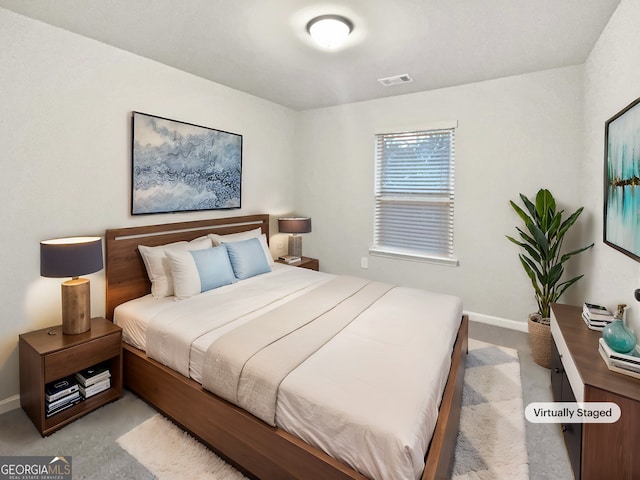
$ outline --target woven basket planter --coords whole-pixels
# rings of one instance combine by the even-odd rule
[[[543,319],[541,315],[537,314],[530,314],[528,322],[528,328],[529,336],[532,348],[532,353],[534,361],[538,364],[546,368],[550,368],[551,350],[551,337],[550,322],[548,318]]]

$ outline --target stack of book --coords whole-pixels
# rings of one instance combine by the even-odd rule
[[[628,375],[636,378],[640,378],[640,353],[637,346],[632,352],[625,354],[620,353],[613,350],[607,345],[603,338],[599,338],[599,350],[600,354],[610,370]]]
[[[297,265],[302,263],[302,261],[301,257],[295,256],[286,255],[284,256],[280,256],[279,259],[280,260],[290,265]]]
[[[604,327],[614,320],[614,315],[603,306],[588,303],[584,303],[583,308],[582,317],[588,327],[593,330],[602,331]]]
[[[79,403],[82,399],[79,391],[79,387],[78,383],[73,376],[49,383],[45,387],[45,414],[47,418],[68,408]]]
[[[82,370],[74,375],[79,383],[79,389],[82,396],[85,399],[97,394],[110,388],[110,379],[111,375],[109,369],[104,365],[97,365],[84,370]]]

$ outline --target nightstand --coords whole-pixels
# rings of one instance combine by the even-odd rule
[[[122,396],[122,329],[103,318],[92,318],[90,331],[75,335],[63,335],[61,325],[55,326],[19,335],[20,389],[21,406],[43,436],[50,434],[82,416]],[[47,418],[45,407],[45,385],[100,363],[105,363],[111,372],[111,385],[109,389],[88,398]]]
[[[312,270],[319,271],[319,260],[312,258],[303,256],[301,259],[301,263],[295,264],[288,264],[281,260],[276,260],[276,262],[288,265]]]

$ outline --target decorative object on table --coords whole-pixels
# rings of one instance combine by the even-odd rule
[[[605,341],[604,338],[599,338],[599,352],[608,368],[613,371],[637,378],[640,378],[640,353],[638,350],[637,346],[630,352],[626,353],[626,354],[614,351]]]
[[[589,329],[598,331],[602,331],[604,327],[614,321],[614,316],[606,307],[599,305],[585,302],[583,305],[582,317]]]
[[[88,398],[96,394],[109,389],[111,386],[111,374],[107,365],[100,364],[81,371],[76,373],[75,377],[79,384],[79,389],[83,398]]]
[[[72,376],[64,378],[45,385],[45,417],[47,418],[59,412],[71,407],[81,401],[78,384]]]
[[[312,231],[311,218],[307,217],[284,217],[278,219],[278,227],[280,233],[290,233],[288,244],[288,255],[295,257],[302,257],[302,239],[299,234],[309,233]]]
[[[538,307],[537,315],[530,315],[528,323],[534,361],[540,365],[549,368],[551,347],[550,316],[550,307],[569,287],[577,282],[584,275],[579,275],[568,280],[562,280],[564,269],[563,264],[575,255],[591,248],[593,244],[566,253],[562,253],[562,245],[566,234],[575,223],[582,212],[583,207],[579,208],[567,218],[563,219],[564,210],[557,210],[554,196],[546,189],[540,189],[535,196],[535,204],[521,193],[520,198],[524,205],[524,210],[511,200],[510,205],[524,223],[524,228],[516,227],[520,240],[507,235],[509,240],[524,249],[524,253],[519,254],[520,261],[532,284]]]
[[[90,286],[89,278],[79,278],[80,276],[97,272],[103,268],[102,239],[98,237],[74,237],[48,240],[40,242],[40,260],[41,276],[55,278],[73,277],[62,283],[62,330],[64,334],[77,334],[87,332],[91,327]]]
[[[625,304],[619,304],[616,310],[614,322],[612,322],[604,328],[602,337],[607,345],[616,352],[626,354],[635,350],[636,344],[636,338],[632,331],[625,326],[624,321],[624,310],[626,306]]]
[[[132,214],[144,214],[241,208],[242,135],[227,132],[133,111],[132,158]]]
[[[302,263],[302,261],[301,257],[289,255],[279,256],[279,260],[287,264],[292,265],[298,265]]]
[[[640,183],[637,162],[637,156],[640,149],[640,98],[630,104],[621,111],[605,122],[605,171],[604,194],[604,242],[614,248],[640,262],[640,243],[636,234],[640,228],[640,221],[637,213],[640,208],[640,195],[637,188]]]

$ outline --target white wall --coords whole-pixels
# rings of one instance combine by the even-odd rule
[[[521,192],[531,197],[541,187],[550,188],[563,208],[574,211],[579,205],[580,185],[576,174],[581,166],[582,144],[582,66],[575,66],[439,90],[302,112],[297,127],[296,199],[297,213],[312,216],[313,232],[304,238],[304,253],[319,258],[322,270],[366,276],[391,282],[461,295],[466,310],[497,318],[525,322],[528,314],[537,309],[530,284],[517,258],[518,248],[505,238],[505,234],[514,235],[518,218],[507,203]],[[374,132],[378,128],[417,125],[442,120],[457,120],[456,143],[455,253],[461,264],[456,267],[368,256],[373,234]],[[360,269],[360,257],[368,257],[369,270]]]
[[[588,234],[596,238],[597,244],[587,271],[592,280],[588,285],[587,297],[614,309],[618,303],[628,304],[627,320],[640,338],[640,306],[633,296],[633,291],[640,286],[640,268],[637,262],[603,243],[603,180],[602,176],[604,157],[604,123],[610,118],[640,96],[640,36],[637,31],[640,20],[640,3],[636,0],[622,0],[591,53],[585,65],[584,80],[584,140],[585,150],[582,166],[584,172],[582,200],[595,220],[591,225]]]
[[[39,273],[39,240],[61,236],[102,235],[105,229],[152,223],[173,222],[239,214],[268,212],[277,215],[293,209],[292,172],[295,112],[283,107],[91,40],[0,9],[0,135],[2,175],[0,181],[0,215],[3,231],[1,258],[0,302],[3,308],[0,341],[0,411],[3,401],[19,393],[17,340],[20,333],[60,323],[60,280],[40,278]],[[134,110],[243,134],[242,210],[131,217],[130,213],[130,113]],[[92,287],[92,314],[104,315],[104,271],[90,276]]]

